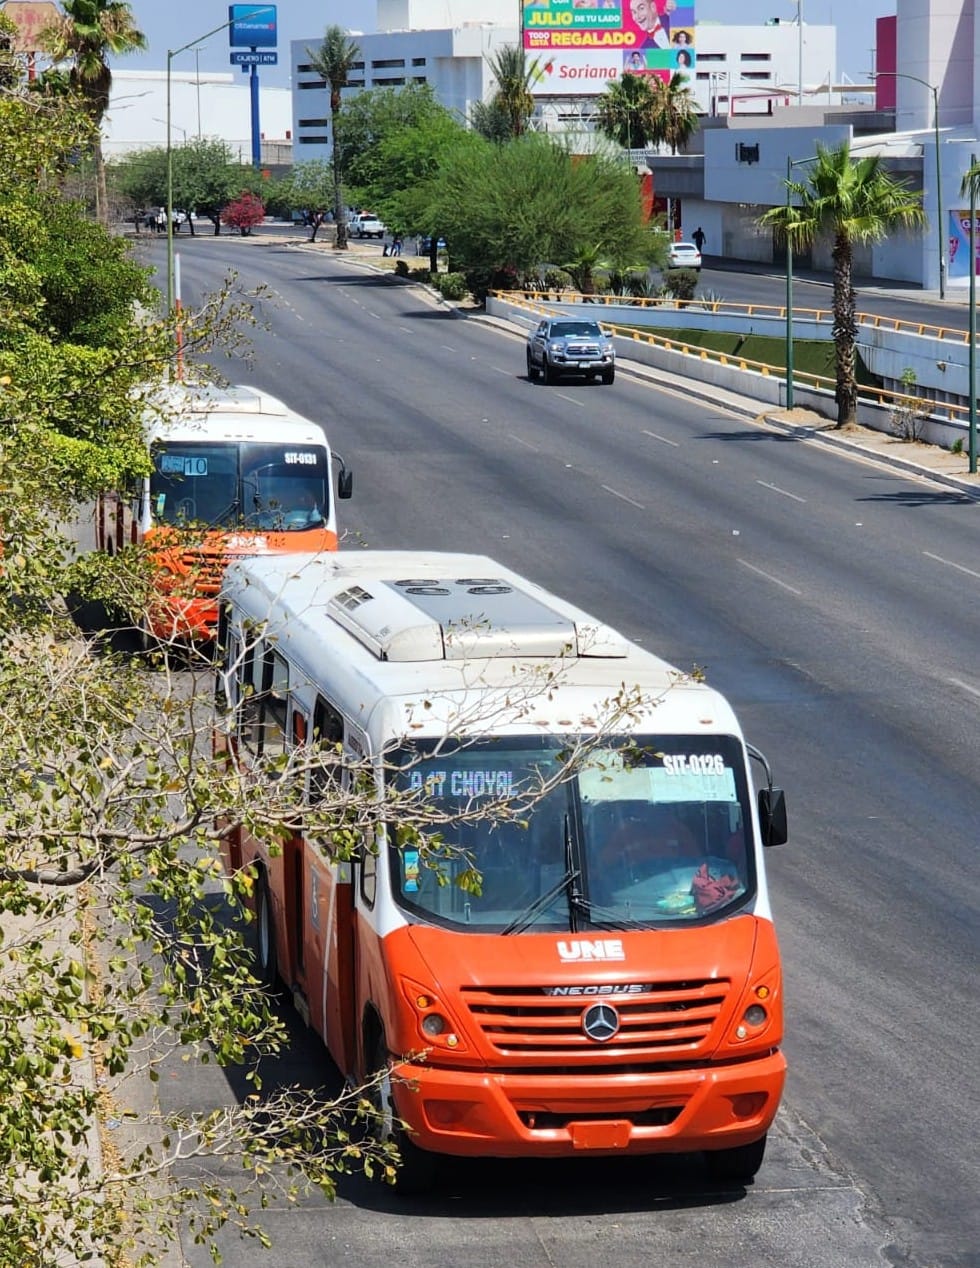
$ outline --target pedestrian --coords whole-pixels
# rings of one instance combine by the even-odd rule
[[[395,257],[399,257],[401,255],[402,247],[402,238],[400,234],[395,234],[391,246],[390,254]]]
[[[706,240],[706,236],[700,225],[692,235],[692,240],[700,253],[703,249],[703,245]]]

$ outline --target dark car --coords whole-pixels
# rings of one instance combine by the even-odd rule
[[[615,351],[612,338],[603,332],[598,322],[561,316],[544,319],[528,334],[526,356],[528,379],[535,380],[542,374],[546,383],[551,383],[564,374],[576,374],[599,378],[606,384],[613,383],[615,376]]]

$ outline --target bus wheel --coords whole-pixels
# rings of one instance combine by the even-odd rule
[[[436,1178],[437,1162],[436,1156],[416,1146],[398,1120],[394,1101],[387,1044],[382,1033],[376,1045],[372,1069],[377,1079],[371,1093],[372,1102],[379,1117],[372,1130],[375,1139],[382,1143],[393,1143],[397,1148],[400,1158],[393,1187],[397,1193],[405,1195],[422,1194],[430,1191]]]
[[[254,955],[258,977],[264,989],[269,992],[276,992],[279,980],[274,919],[267,878],[264,870],[260,870],[255,884]]]
[[[705,1158],[709,1175],[714,1180],[747,1184],[753,1180],[762,1164],[766,1146],[766,1135],[759,1140],[747,1145],[716,1151],[705,1151]]]

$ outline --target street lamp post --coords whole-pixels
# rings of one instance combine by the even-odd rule
[[[969,248],[969,311],[968,334],[969,341],[968,358],[969,434],[969,473],[977,474],[977,419],[976,386],[976,229],[977,199],[976,155],[971,155],[971,161],[969,185],[970,197]]]
[[[937,233],[940,299],[945,300],[946,268],[944,248],[945,234],[943,222],[942,169],[940,149],[940,131],[938,97],[938,87],[917,76],[904,72],[881,71],[875,73],[875,77],[890,77],[907,79],[918,83],[931,91],[933,100],[933,123],[935,139],[936,163]]]
[[[787,226],[786,243],[786,327],[785,352],[786,374],[786,409],[794,409],[793,317],[793,251],[792,238]],[[787,222],[789,217],[791,191],[788,185],[791,179],[793,162],[787,154],[786,198]]]
[[[240,13],[176,49],[167,51],[166,70],[166,124],[167,214],[167,296],[168,314],[174,310],[175,286],[173,224],[173,185],[172,130],[171,124],[172,112],[171,76],[173,59],[179,54],[200,44],[205,40],[238,22],[275,11],[273,6],[257,7],[245,13]]]

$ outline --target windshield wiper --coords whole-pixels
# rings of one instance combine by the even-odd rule
[[[584,899],[577,885],[581,875],[580,870],[573,867],[572,848],[568,814],[564,816],[563,841],[565,871],[561,879],[547,891],[536,899],[501,931],[505,935],[520,932],[530,924],[558,897],[567,890],[569,894],[569,922],[572,933],[576,930],[575,915]]]
[[[502,934],[507,935],[520,932],[530,924],[558,897],[568,888],[575,885],[580,875],[579,870],[568,870],[559,881],[543,894],[536,899],[516,917],[501,930]],[[570,903],[574,900],[570,896]]]
[[[653,923],[636,920],[620,915],[611,909],[595,904],[578,894],[570,895],[570,903],[593,923],[624,931],[639,930],[646,930],[661,927]]]

